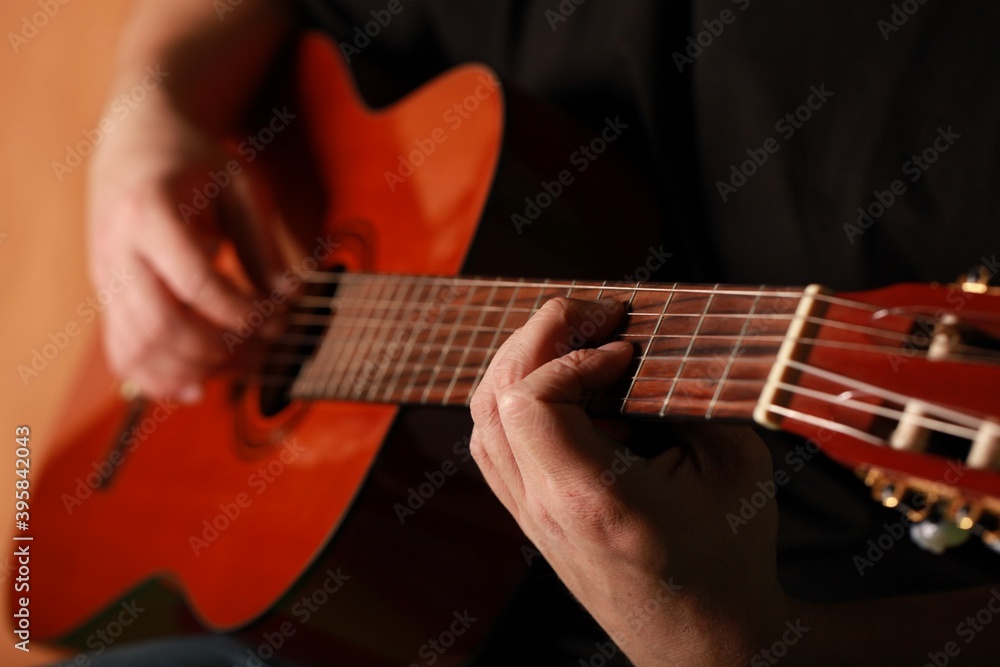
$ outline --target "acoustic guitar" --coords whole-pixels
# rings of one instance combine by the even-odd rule
[[[105,646],[97,630],[123,629],[124,599],[145,610],[150,580],[182,599],[191,617],[142,612],[162,626],[231,630],[264,618],[261,636],[269,645],[334,641],[353,664],[459,664],[470,656],[535,554],[478,478],[468,453],[468,401],[500,344],[552,296],[624,301],[628,316],[616,336],[635,344],[635,363],[622,385],[588,400],[594,414],[754,423],[814,440],[829,456],[862,475],[880,502],[908,510],[935,549],[970,533],[997,549],[1000,508],[1000,295],[978,274],[951,285],[901,285],[864,293],[834,293],[825,288],[671,284],[642,281],[666,256],[650,224],[656,215],[628,165],[611,151],[622,121],[613,118],[584,141],[565,124],[547,125],[537,107],[520,105],[487,68],[471,65],[451,70],[387,109],[367,109],[334,45],[314,34],[302,40],[290,86],[292,128],[271,147],[263,170],[275,187],[274,214],[304,287],[287,305],[267,299],[226,339],[233,349],[250,344],[263,320],[283,310],[288,330],[253,370],[226,373],[208,383],[203,402],[189,406],[121,394],[98,349],[72,395],[66,426],[44,469],[32,471],[30,592],[12,592],[13,600],[29,596],[32,640],[69,637],[91,649]],[[622,216],[637,220],[629,249],[608,247],[584,220],[601,225]],[[309,158],[283,159],[297,142],[310,147]],[[530,151],[542,139],[555,150]],[[473,278],[473,272],[521,278]]]

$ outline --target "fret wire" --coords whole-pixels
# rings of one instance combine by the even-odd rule
[[[681,376],[685,363],[683,357],[675,375],[674,380],[668,393],[664,399],[662,407],[660,411],[660,417],[664,416],[670,400],[676,388],[677,381]],[[699,321],[688,345],[685,357],[690,355],[699,332],[704,322],[704,316]],[[714,294],[710,294],[706,299],[705,306],[703,310],[703,314],[709,311]]]
[[[421,349],[421,353],[416,366],[405,389],[404,400],[408,400],[410,395],[417,387],[417,382],[420,373],[429,356],[429,350],[433,347],[432,342],[437,340],[437,336],[445,319],[442,311],[431,324],[427,342]],[[430,307],[429,304],[433,304],[441,292],[435,290],[436,285],[434,279],[429,282],[429,290],[428,295],[430,298],[426,307],[425,305],[425,316]],[[422,331],[414,337],[414,344],[415,346]],[[449,290],[453,287],[449,285]]]
[[[469,304],[474,297],[475,292],[477,285],[472,285],[467,293],[462,307],[459,311],[456,321],[452,329],[448,335],[447,340],[434,366],[430,380],[422,393],[420,403],[426,404],[432,388],[434,385],[439,374],[439,369],[441,364],[449,351],[457,332],[457,326],[460,325]]]
[[[389,334],[391,327],[374,327],[370,321],[363,325],[360,333],[362,339],[355,348],[345,369],[338,388],[339,395],[348,400],[353,398],[358,386],[358,382],[365,368],[365,363],[371,361],[371,354],[379,338],[378,333]],[[380,281],[376,298],[376,303],[380,302],[379,296],[390,294],[394,295],[401,287],[405,285],[405,281],[386,281]],[[380,321],[384,322],[388,320],[390,304],[394,301],[389,299],[389,302],[373,309],[377,317],[381,311]]]
[[[291,391],[294,395],[305,391],[310,391],[314,389],[315,377],[315,370],[316,359],[322,351],[322,342],[314,347],[311,354],[307,356],[299,368],[292,383]],[[295,336],[284,333],[279,340],[279,345],[291,347],[298,344],[294,340]],[[292,303],[292,308],[298,308],[301,297]],[[323,323],[328,327],[332,324],[332,320],[328,320]]]
[[[363,385],[355,393],[355,398],[362,400],[371,400],[377,392],[384,378],[395,364],[389,352],[401,334],[401,324],[405,315],[405,310],[408,305],[413,303],[413,292],[419,284],[415,281],[408,282],[400,281],[393,298],[399,297],[399,301],[390,312],[386,311],[386,318],[390,326],[380,340],[370,348],[367,361],[371,364],[372,372],[363,371],[367,377]]]
[[[469,354],[469,349],[475,340],[476,332],[474,332],[469,335],[468,343],[465,345],[458,364],[459,369],[454,372],[442,400],[443,404],[447,405],[462,367],[464,367]],[[487,328],[483,324],[486,312],[485,309],[481,309],[474,329]],[[498,287],[493,285],[486,298],[485,303],[491,303],[495,296]]]
[[[307,391],[322,393],[329,381],[329,372],[340,360],[345,350],[346,342],[340,342],[341,336],[332,335],[338,331],[346,330],[350,323],[347,319],[340,321],[334,319],[323,334],[315,360],[308,369],[310,378],[306,385]],[[337,287],[337,293],[349,293],[358,288],[346,282]],[[332,297],[326,297],[327,304],[331,301]]]
[[[532,314],[536,313],[540,308],[542,303],[542,299],[545,294],[545,290],[548,288],[548,284],[549,280],[545,279],[542,285],[537,294],[532,306],[531,311]]]
[[[505,331],[505,326],[509,318],[512,305],[517,302],[521,287],[519,286],[513,289],[510,299],[507,302],[507,307],[503,313],[502,318],[486,351],[483,361],[479,364],[476,376],[470,388],[467,396],[466,403],[471,402],[472,395],[484,376],[488,366],[499,347],[509,336],[504,337],[503,341],[499,340],[501,333]]]
[[[361,329],[358,333],[357,343],[348,358],[342,372],[338,372],[336,395],[345,400],[350,400],[354,391],[356,382],[363,370],[365,362],[370,361],[370,353],[378,336],[374,334],[369,335],[368,330],[373,329],[389,331],[389,327],[377,327],[373,324],[372,319],[385,324],[388,306],[381,303],[380,298],[390,287],[389,281],[376,281],[376,292],[372,301],[366,300],[364,305],[359,307],[366,315],[370,313],[375,317],[355,320],[355,324],[360,325]]]
[[[635,385],[636,380],[640,376],[644,364],[648,356],[648,352],[652,347],[654,337],[657,333],[669,308],[675,293],[671,292],[665,301],[658,318],[652,334],[649,335],[649,342],[646,349],[639,358],[639,363],[635,374],[631,380],[629,388],[626,392],[622,400],[620,411],[624,413],[629,399]],[[629,335],[624,333],[620,336],[624,336]],[[674,283],[675,287],[678,284]]]
[[[529,285],[533,288],[538,290],[535,298],[529,311],[532,314],[537,313],[543,304],[542,298],[546,296],[546,291],[548,287],[553,286],[549,279],[545,278],[541,283],[532,284],[527,282],[524,284]],[[554,294],[553,296],[549,298],[554,298]]]
[[[740,347],[755,313],[760,301],[761,295],[755,296],[748,315],[741,329],[738,337],[733,347],[732,353],[723,372],[720,382],[717,387],[705,416],[706,419],[711,419],[713,411],[725,384],[726,379],[731,369]]]
[[[598,301],[603,298],[604,292],[607,288],[608,280],[603,281],[596,298],[595,301]],[[632,296],[629,301],[630,305],[635,296],[635,292],[633,289]]]
[[[432,303],[431,298],[433,288],[430,281],[425,280],[420,282],[416,291],[412,296],[414,304],[421,304],[413,309],[414,320],[411,325],[411,334],[400,355],[401,362],[395,370],[383,394],[383,398],[387,400],[397,389],[405,369],[415,348],[420,335],[424,329],[431,325],[425,322],[426,318],[425,311],[429,308],[428,303]]]
[[[401,325],[404,315],[405,304],[413,304],[413,291],[416,287],[416,282],[407,283],[400,280],[401,287],[397,287],[396,294],[401,298],[398,304],[391,313],[387,313],[387,317],[395,326],[383,336],[378,345],[373,345],[374,357],[370,354],[369,362],[374,365],[374,375],[366,379],[367,387],[362,386],[360,392],[356,392],[356,397],[360,399],[362,392],[370,399],[376,392],[388,370],[393,364],[391,359],[386,357],[392,343],[396,342],[401,332]]]
[[[349,375],[349,370],[359,357],[358,351],[365,341],[364,332],[366,325],[355,320],[348,326],[348,333],[344,341],[342,354],[336,365],[330,369],[326,390],[332,396],[341,396],[341,389],[345,384],[350,382]],[[366,281],[364,289],[365,298],[361,301],[367,301],[368,297],[374,296],[373,292],[380,294],[385,288],[388,281]]]
[[[348,334],[356,325],[345,312],[342,317],[335,317],[332,326],[323,335],[319,357],[317,361],[317,379],[315,390],[322,394],[330,395],[331,390],[330,385],[335,376],[334,370],[342,364],[352,340]],[[354,291],[368,290],[371,284],[370,280],[353,284],[346,282],[338,287],[338,292],[350,293]]]
[[[593,300],[597,301],[603,298],[604,293],[607,288],[608,281],[606,279],[602,284],[595,299]],[[583,404],[585,409],[590,405],[595,396],[593,393],[588,392],[583,399]],[[632,289],[632,294],[625,306],[625,310],[627,311],[635,296],[635,288]],[[637,287],[640,283],[636,283]],[[596,395],[600,396],[600,392]]]
[[[346,357],[343,369],[337,373],[339,377],[337,387],[333,392],[345,400],[349,399],[354,388],[354,383],[362,362],[368,359],[368,352],[372,345],[375,334],[369,335],[368,331],[374,329],[371,318],[355,318],[355,323],[359,325],[355,330],[357,340]],[[379,297],[396,286],[388,281],[375,281],[370,296],[378,303]],[[381,317],[378,317],[379,311],[387,306],[377,306],[372,311],[380,322],[385,322],[385,313],[383,309]],[[370,310],[364,305],[358,305],[359,309]]]

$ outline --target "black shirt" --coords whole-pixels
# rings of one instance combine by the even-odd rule
[[[395,90],[388,95],[359,85],[375,104],[389,101],[457,63],[483,61],[521,89],[554,104],[598,131],[608,116],[621,116],[640,130],[628,133],[625,149],[648,176],[661,203],[663,234],[675,257],[659,278],[759,284],[825,284],[836,289],[863,289],[901,281],[949,281],[984,259],[992,261],[1000,245],[1000,171],[997,135],[1000,106],[1000,8],[988,1],[953,3],[911,0],[894,5],[857,0],[829,3],[747,0],[697,0],[691,4],[645,0],[493,0],[401,0],[397,3],[303,0],[309,18],[340,42],[358,70],[367,61],[392,71]],[[781,489],[780,574],[789,594],[823,601],[938,590],[996,580],[998,556],[973,543],[936,557],[901,539],[882,563],[859,574],[857,560],[900,516],[870,500],[862,483],[821,456],[802,457],[791,438],[769,436],[776,467],[788,472],[791,481]],[[360,32],[374,20],[373,36],[365,41]],[[391,4],[399,13],[377,14]]]

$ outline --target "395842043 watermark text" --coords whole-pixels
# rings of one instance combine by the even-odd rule
[[[29,426],[17,426],[14,431],[15,465],[15,512],[14,557],[17,568],[13,581],[13,589],[16,595],[13,604],[13,633],[16,639],[13,647],[25,652],[30,651],[30,604],[31,544],[33,537],[28,534],[30,519],[30,474],[31,456],[30,443],[31,431]]]

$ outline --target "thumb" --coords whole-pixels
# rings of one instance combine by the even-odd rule
[[[221,202],[219,226],[224,235],[231,240],[247,277],[258,291],[267,295],[277,289],[281,289],[281,277],[286,268],[280,253],[275,230],[278,216],[277,208],[270,190],[262,176],[246,164],[243,169],[232,177],[232,182]]]

